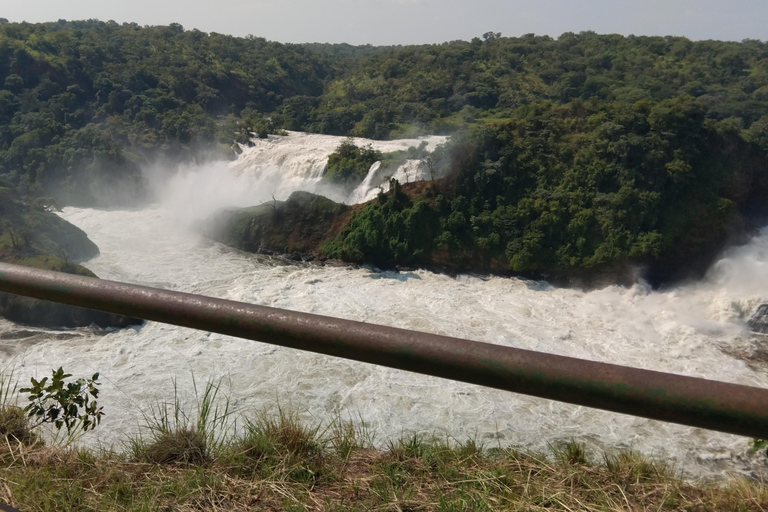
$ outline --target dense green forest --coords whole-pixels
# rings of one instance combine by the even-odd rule
[[[768,45],[761,42],[693,42],[679,37],[627,37],[589,33],[505,38],[491,32],[471,41],[407,47],[382,47],[338,45],[285,45],[254,37],[240,38],[185,29],[179,25],[150,27],[93,21],[29,24],[0,22],[0,173],[10,173],[24,194],[38,186],[68,201],[93,202],[114,180],[140,188],[139,166],[149,159],[167,157],[192,159],[231,154],[233,141],[246,142],[249,130],[263,133],[280,128],[378,138],[425,132],[451,133],[483,120],[502,120],[523,106],[541,103],[565,104],[578,99],[609,105],[631,105],[640,100],[657,101],[684,96],[696,97],[708,119],[725,120],[744,130],[768,114]]]
[[[694,41],[679,37],[645,37],[566,33],[556,38],[531,35],[509,38],[490,32],[471,41],[404,47],[281,44],[254,37],[240,38],[185,29],[179,25],[148,27],[110,22],[9,23],[0,18],[0,174],[9,193],[16,198],[51,196],[61,204],[111,204],[141,200],[145,193],[140,167],[150,162],[234,157],[240,143],[248,143],[251,131],[261,136],[284,129],[384,139],[429,133],[453,134],[451,143],[428,160],[436,174],[449,176],[415,195],[391,193],[352,216],[349,226],[325,247],[325,254],[351,260],[385,263],[433,261],[439,253],[453,261],[518,272],[544,273],[609,267],[620,263],[652,261],[672,267],[698,254],[710,253],[766,203],[768,184],[768,43],[752,40],[740,42]],[[329,168],[329,179],[344,182],[379,155],[349,146]]]
[[[656,101],[682,96],[695,96],[706,109],[707,117],[720,120],[732,117],[744,129],[768,113],[768,45],[759,41],[732,43],[710,41],[694,42],[678,37],[625,37],[617,35],[577,34],[567,33],[557,38],[529,35],[518,38],[505,38],[489,33],[470,42],[459,41],[427,46],[392,48],[372,56],[342,76],[329,82],[322,98],[302,115],[286,116],[284,122],[297,128],[321,132],[384,138],[418,129],[440,132],[452,131],[468,122],[491,117],[502,117],[518,108],[542,101],[567,103],[575,99],[632,104],[642,99]],[[280,112],[289,114],[287,104]],[[287,102],[292,106],[299,98]]]
[[[335,70],[330,60],[300,47],[291,47],[254,38],[244,39],[185,30],[180,26],[142,28],[136,25],[89,21],[39,24],[0,24],[0,173],[10,174],[21,194],[46,190],[66,202],[99,203],[100,198],[116,184],[127,194],[138,195],[142,193],[140,166],[147,161],[165,158],[180,159],[220,157],[232,152],[233,142],[247,142],[249,130],[264,132],[266,122],[260,112],[273,112],[287,97],[323,94],[323,84]]]
[[[415,194],[404,194],[400,187],[365,206],[339,234],[322,248],[325,255],[352,261],[371,261],[381,265],[435,263],[461,269],[482,269],[545,276],[568,276],[589,268],[624,273],[626,264],[652,263],[656,281],[674,278],[680,269],[702,270],[729,237],[746,232],[744,214],[764,213],[768,195],[768,157],[758,141],[765,137],[765,124],[759,121],[745,134],[731,123],[706,120],[704,106],[688,96],[653,103],[645,100],[629,105],[576,100],[565,105],[539,104],[519,108],[512,119],[496,124],[482,125],[454,139],[450,145],[431,156],[438,173],[449,177]]]

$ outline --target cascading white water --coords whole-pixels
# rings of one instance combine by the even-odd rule
[[[347,203],[354,204],[369,201],[375,198],[379,192],[388,192],[390,187],[389,178],[397,179],[401,183],[406,183],[418,181],[423,181],[428,179],[427,173],[420,164],[419,160],[407,160],[404,164],[400,165],[393,173],[387,175],[387,169],[383,169],[379,162],[374,163],[371,167],[364,181],[351,193],[346,201]]]
[[[389,189],[388,177],[376,172],[380,165],[375,162],[363,183],[350,194],[321,180],[329,155],[346,139],[342,137],[294,132],[288,132],[288,136],[271,136],[267,139],[253,139],[253,147],[243,147],[243,152],[235,162],[183,168],[168,180],[164,177],[152,184],[163,202],[174,214],[184,219],[205,217],[221,206],[246,207],[275,199],[283,200],[296,190],[318,193],[339,202],[352,203],[362,202],[375,197],[381,184],[384,191]],[[432,151],[448,138],[442,136],[431,136],[423,138],[383,141],[352,139],[357,146],[371,145],[374,149],[387,153],[419,146],[423,142],[427,142],[426,151]],[[403,182],[425,179],[424,172],[418,168],[417,161],[408,161],[397,169],[393,176]],[[149,175],[152,182],[157,176]]]
[[[495,277],[459,276],[455,278],[425,271],[400,273],[289,262],[241,252],[207,241],[181,227],[193,204],[200,215],[231,200],[235,192],[220,190],[231,183],[244,203],[262,192],[256,174],[282,161],[286,166],[279,180],[281,194],[315,180],[317,162],[308,157],[307,167],[286,163],[290,155],[301,154],[299,140],[318,141],[320,136],[294,134],[273,144],[276,154],[270,152],[270,141],[245,155],[228,169],[188,172],[168,182],[164,203],[141,211],[103,211],[67,207],[61,216],[85,230],[102,251],[100,255],[84,264],[102,277],[307,312],[347,318],[595,360],[764,387],[768,385],[767,369],[742,359],[751,344],[745,321],[757,304],[768,301],[768,229],[746,246],[729,250],[703,281],[655,292],[642,283],[629,288],[611,287],[591,292],[557,288],[541,282]],[[222,377],[235,405],[245,411],[280,405],[298,409],[306,421],[329,421],[334,415],[367,421],[381,442],[412,433],[447,435],[461,441],[471,437],[488,446],[517,445],[540,450],[557,441],[577,440],[596,450],[629,448],[671,461],[691,476],[719,477],[728,472],[767,474],[765,456],[750,453],[745,438],[620,415],[202,332],[154,323],[101,336],[84,329],[64,333],[18,327],[0,320],[0,347],[18,377],[43,376],[59,364],[75,375],[101,372],[103,383],[100,400],[108,414],[91,441],[119,445],[125,433],[135,431],[150,403],[170,398],[173,377],[183,394],[190,395],[193,373],[198,382]],[[203,206],[194,191],[207,171],[219,177]],[[238,176],[253,175],[254,190],[247,190]],[[280,145],[296,144],[291,152]]]

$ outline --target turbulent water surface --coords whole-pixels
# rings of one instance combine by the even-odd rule
[[[302,138],[315,141],[328,154],[341,139],[293,134],[288,139],[263,143],[228,168],[188,170],[165,186],[166,202],[137,212],[66,208],[63,217],[86,231],[102,252],[84,265],[105,278],[484,341],[492,343],[750,385],[768,386],[764,364],[751,357],[758,342],[746,330],[746,320],[759,303],[768,301],[768,230],[745,246],[731,250],[713,268],[705,280],[663,291],[651,291],[641,283],[631,288],[612,287],[591,292],[557,288],[543,282],[463,275],[455,278],[423,271],[399,273],[288,262],[239,252],[203,239],[185,228],[191,211],[203,216],[217,201],[195,204],[194,193],[206,182],[220,205],[264,196],[265,189],[255,177],[247,188],[240,177],[266,173],[276,177],[267,186],[267,196],[278,190],[281,194],[316,183],[318,161],[307,156],[307,166],[287,164],[280,144],[301,146]],[[676,468],[692,476],[719,477],[727,473],[764,473],[764,457],[750,454],[745,438],[590,409],[202,332],[155,323],[103,335],[87,329],[61,332],[22,328],[0,320],[0,349],[18,377],[43,376],[59,364],[74,375],[101,372],[103,384],[100,400],[108,414],[91,441],[117,445],[136,428],[149,405],[171,398],[174,377],[183,396],[191,396],[192,374],[199,381],[221,378],[235,405],[245,411],[282,406],[298,410],[307,421],[326,422],[336,416],[365,421],[375,431],[379,442],[411,433],[436,434],[462,440],[473,437],[487,446],[519,445],[545,451],[549,443],[576,439],[594,451],[627,448],[672,461]],[[282,178],[274,171],[284,165]]]

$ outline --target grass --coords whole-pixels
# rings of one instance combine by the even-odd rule
[[[16,405],[16,396],[17,384],[14,378],[14,373],[11,369],[7,371],[0,371],[0,405],[0,436],[0,440],[5,440],[6,444],[11,443],[16,444],[33,445],[39,441],[39,437],[36,432],[31,429],[29,419],[21,408]]]
[[[220,382],[195,387],[195,406],[188,412],[174,387],[173,400],[155,405],[145,419],[146,429],[119,452],[44,445],[26,424],[18,423],[20,410],[9,403],[14,391],[8,378],[0,382],[4,407],[0,408],[0,500],[26,512],[63,510],[168,511],[310,510],[431,511],[499,510],[522,511],[557,510],[620,511],[633,510],[714,511],[768,510],[768,487],[761,482],[737,479],[715,486],[682,481],[668,466],[628,451],[591,461],[583,446],[573,442],[553,445],[547,454],[515,449],[485,448],[472,439],[462,442],[413,435],[389,442],[384,449],[374,449],[372,431],[361,421],[345,421],[339,416],[324,426],[307,426],[293,412],[279,407],[272,415],[265,412],[243,419],[220,393]]]
[[[173,381],[173,400],[169,402],[160,402],[150,408],[149,414],[145,416],[145,432],[128,440],[128,450],[136,460],[159,464],[178,463],[204,465],[229,441],[228,436],[238,429],[234,420],[234,412],[227,397],[219,398],[221,380],[215,382],[207,381],[201,392],[193,375],[192,378],[193,388],[196,408],[193,415],[186,412],[179,395],[176,380]]]
[[[186,427],[160,434],[145,446],[147,452],[94,452],[88,450],[7,443],[0,447],[0,499],[24,511],[69,510],[206,511],[267,510],[430,510],[441,511],[496,510],[528,511],[545,510],[648,510],[733,511],[768,509],[768,491],[763,483],[735,479],[724,486],[695,485],[676,478],[669,468],[633,453],[623,453],[597,462],[589,461],[580,445],[569,444],[551,454],[538,454],[512,449],[484,449],[471,440],[460,444],[414,436],[392,442],[382,451],[358,442],[359,434],[350,425],[324,429],[304,427],[293,415],[281,412],[274,416],[260,414],[238,437],[216,446],[204,445],[205,435],[189,440],[190,430]],[[171,453],[180,445],[186,450],[197,442],[205,446],[206,457],[157,457],[157,453]]]

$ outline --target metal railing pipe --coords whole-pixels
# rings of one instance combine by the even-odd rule
[[[768,436],[768,390],[759,388],[627,367],[443,336],[201,296],[0,263],[0,291],[187,327],[429,375],[616,412],[758,438]]]

